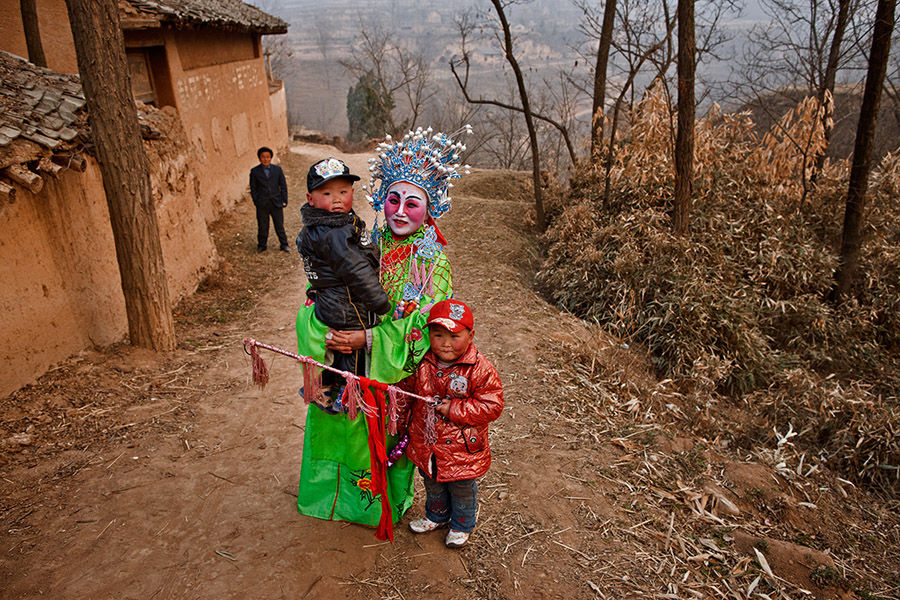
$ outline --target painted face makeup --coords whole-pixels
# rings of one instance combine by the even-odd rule
[[[385,218],[395,238],[404,239],[418,230],[425,221],[427,214],[427,194],[419,187],[407,182],[397,182],[390,186],[386,199],[384,207]]]

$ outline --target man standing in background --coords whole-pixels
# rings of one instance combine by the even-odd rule
[[[257,152],[260,164],[250,170],[250,190],[252,199],[255,206],[258,226],[258,240],[257,253],[264,252],[267,248],[270,215],[280,244],[280,251],[290,252],[284,228],[284,220],[283,209],[287,204],[288,197],[286,180],[282,170],[278,165],[271,164],[274,152],[268,147],[260,147]]]

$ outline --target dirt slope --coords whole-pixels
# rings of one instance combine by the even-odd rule
[[[476,316],[476,344],[496,364],[504,380],[507,409],[491,431],[495,464],[480,484],[480,523],[469,547],[453,552],[443,547],[441,534],[413,536],[404,525],[423,509],[420,483],[414,508],[397,528],[395,544],[379,543],[368,528],[301,517],[294,508],[306,409],[296,394],[301,381],[294,363],[267,355],[273,382],[262,392],[249,385],[249,362],[239,343],[245,335],[293,349],[293,320],[305,280],[297,252],[255,254],[255,225],[248,201],[215,230],[223,269],[177,309],[179,350],[163,357],[121,346],[83,353],[0,404],[0,490],[0,595],[4,598],[496,598],[747,597],[747,589],[773,597],[897,597],[900,537],[895,505],[865,495],[827,476],[786,479],[766,466],[735,455],[717,439],[694,438],[683,432],[701,412],[679,404],[679,397],[651,375],[640,354],[546,304],[530,287],[536,249],[521,220],[528,206],[518,184],[495,172],[480,172],[458,188],[452,213],[440,222],[454,270],[454,293],[471,305]],[[296,236],[308,164],[336,150],[306,144],[282,160],[293,192],[287,222],[289,237]],[[355,172],[365,172],[365,155],[344,156]]]

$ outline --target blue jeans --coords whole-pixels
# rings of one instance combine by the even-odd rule
[[[426,493],[426,517],[433,522],[442,523],[449,521],[451,529],[466,533],[472,533],[476,523],[477,495],[477,484],[475,479],[441,482],[428,477],[425,473],[420,470],[423,476]]]

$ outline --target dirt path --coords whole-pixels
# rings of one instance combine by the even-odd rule
[[[715,597],[761,573],[746,554],[759,539],[795,540],[801,530],[815,543],[784,550],[785,562],[798,557],[810,569],[779,573],[788,583],[760,583],[795,595],[822,559],[818,550],[843,546],[839,577],[813,589],[819,597],[848,597],[843,589],[861,585],[876,591],[896,564],[897,519],[887,509],[861,508],[867,501],[850,490],[844,505],[777,476],[765,466],[741,462],[713,442],[684,437],[666,414],[665,389],[648,377],[640,358],[543,302],[531,289],[533,243],[521,224],[527,205],[517,187],[494,173],[476,173],[459,191],[451,214],[439,224],[450,243],[455,295],[471,304],[476,318],[476,344],[495,362],[505,382],[506,410],[492,431],[494,466],[480,484],[480,522],[470,546],[458,552],[444,549],[441,535],[412,536],[404,525],[423,509],[420,482],[415,506],[397,527],[394,545],[378,542],[369,528],[301,517],[294,508],[306,409],[296,394],[301,380],[292,362],[267,356],[273,380],[263,392],[249,386],[249,363],[238,342],[246,335],[289,349],[294,347],[293,321],[305,280],[297,252],[255,254],[255,223],[246,203],[216,228],[217,244],[226,263],[220,275],[178,308],[180,350],[165,358],[122,347],[82,354],[1,405],[5,454],[0,469],[3,497],[0,542],[0,597],[5,598],[514,598]],[[286,226],[291,239],[297,234],[306,167],[334,149],[304,144],[283,161],[293,191]],[[858,548],[869,549],[870,562],[864,566],[844,558]],[[355,172],[366,173],[365,155],[342,156]],[[369,224],[373,217],[360,194],[355,204]],[[841,539],[842,521],[856,524],[853,536]]]

